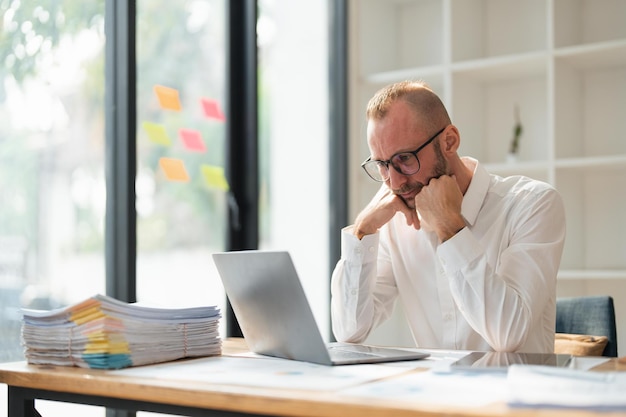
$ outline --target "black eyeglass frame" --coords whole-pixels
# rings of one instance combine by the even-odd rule
[[[448,126],[445,126],[431,137],[414,151],[409,151],[399,152],[395,154],[388,160],[372,160],[371,156],[366,159],[361,165],[363,169],[369,177],[378,182],[382,182],[386,181],[390,177],[379,179],[375,178],[370,173],[365,166],[371,162],[375,162],[378,166],[383,164],[389,173],[389,167],[390,165],[399,173],[406,176],[416,174],[421,169],[421,164],[417,155],[419,152],[435,140]],[[401,171],[392,161],[396,156],[401,154],[412,154],[415,158],[418,166],[417,170],[411,173],[406,173]]]

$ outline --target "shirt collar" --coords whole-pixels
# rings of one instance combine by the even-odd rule
[[[475,166],[471,181],[462,201],[461,213],[467,224],[472,225],[474,224],[488,192],[490,181],[490,175],[482,165],[476,160],[472,158],[465,157],[462,159],[467,159],[472,162]]]

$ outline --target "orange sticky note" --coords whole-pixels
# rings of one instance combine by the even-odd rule
[[[188,182],[189,180],[189,176],[186,169],[183,161],[179,159],[163,157],[159,159],[159,164],[164,173],[166,177],[169,181]]]
[[[143,122],[142,125],[143,128],[146,133],[151,141],[157,144],[165,146],[171,146],[171,141],[164,126],[162,125],[150,122]]]
[[[225,121],[226,119],[220,107],[219,103],[215,100],[210,99],[206,98],[201,98],[201,102],[204,114],[208,118],[215,119],[221,121]]]
[[[205,164],[201,166],[201,170],[204,178],[207,185],[212,188],[216,188],[224,191],[228,191],[229,185],[227,181],[222,167],[213,166]]]
[[[192,151],[200,152],[204,152],[206,149],[200,132],[192,129],[182,128],[179,131],[179,136],[183,143],[186,148]]]
[[[180,102],[178,90],[172,88],[159,85],[154,85],[154,91],[159,101],[161,108],[169,110],[180,111],[182,107]]]

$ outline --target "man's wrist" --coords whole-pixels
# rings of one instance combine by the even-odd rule
[[[361,239],[368,233],[364,233],[361,229],[355,227],[353,231],[353,233],[359,240],[363,240]]]
[[[369,229],[365,227],[364,228],[362,223],[355,223],[352,231],[355,236],[361,241],[364,236],[369,235],[374,233],[378,230],[369,230]]]
[[[456,227],[448,229],[448,230],[439,236],[441,243],[443,243],[453,237],[461,231],[466,227],[465,223],[464,225],[460,227]]]

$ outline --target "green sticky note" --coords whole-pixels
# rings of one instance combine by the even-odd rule
[[[171,146],[172,143],[170,139],[164,126],[163,125],[150,122],[143,122],[142,126],[144,130],[147,134],[150,140],[155,143],[164,146]]]
[[[201,171],[207,185],[212,188],[216,188],[224,191],[228,191],[229,187],[228,183],[225,177],[224,170],[222,167],[213,166],[205,164],[201,166]]]

